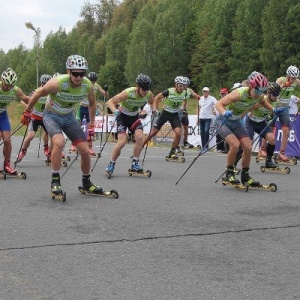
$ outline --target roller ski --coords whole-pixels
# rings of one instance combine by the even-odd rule
[[[66,156],[63,151],[62,154],[62,160],[65,161],[70,161],[71,160],[70,156]]]
[[[181,148],[182,150],[187,149],[192,149],[197,148],[193,146],[193,145],[186,141],[184,141],[184,143],[182,147]]]
[[[127,170],[129,171],[128,172],[129,176],[138,176],[149,177],[149,179],[152,175],[152,172],[150,170],[144,171],[139,165],[139,161],[135,159],[133,159],[131,168]]]
[[[112,175],[114,171],[115,167],[115,162],[110,161],[106,168],[106,176],[108,179],[111,178]]]
[[[297,165],[297,159],[293,157],[289,157],[285,155],[285,153],[281,151],[282,152],[278,152],[280,153],[274,157],[275,163],[281,163]]]
[[[176,162],[183,163],[185,162],[185,158],[183,156],[179,156],[178,153],[178,149],[177,151],[173,148],[172,148],[168,156],[166,156],[166,160],[170,162]],[[182,150],[181,152],[183,153]]]
[[[242,189],[246,191],[248,191],[248,187],[242,184],[239,180],[235,178],[235,173],[234,168],[227,168],[226,175],[226,176],[222,178],[222,184],[223,186],[227,185],[232,186],[236,188]]]
[[[25,172],[18,173],[14,168],[12,168],[9,161],[8,161],[4,163],[4,169],[0,171],[1,175],[2,173],[1,177],[4,179],[9,178],[26,179],[27,177]]]
[[[62,190],[61,184],[60,181],[60,175],[58,174],[54,174],[52,175],[51,188],[51,195],[52,199],[60,200],[63,202],[67,201],[66,200],[66,192]]]
[[[241,175],[241,180],[242,184],[248,188],[255,189],[270,190],[268,191],[276,192],[277,190],[277,186],[275,183],[271,183],[268,185],[264,185],[250,177],[248,169],[243,169]]]
[[[265,166],[261,166],[260,168],[262,173],[267,172],[280,173],[289,174],[291,170],[290,169],[289,167],[282,168],[275,164],[273,162],[271,157],[267,157]]]
[[[104,197],[114,198],[118,198],[119,196],[118,192],[115,190],[108,191],[104,191],[103,189],[98,186],[94,185],[90,180],[90,175],[86,175],[88,176],[83,176],[83,177],[82,181],[83,185],[78,187],[78,189],[81,194],[97,196]]]

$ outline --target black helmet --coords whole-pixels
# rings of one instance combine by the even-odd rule
[[[94,72],[90,72],[88,75],[89,80],[92,81],[96,81],[97,79],[97,74]]]
[[[136,79],[136,82],[138,86],[145,90],[149,90],[151,86],[151,80],[149,76],[143,74],[139,74]]]
[[[281,88],[279,84],[276,82],[269,82],[267,88],[267,92],[270,93],[279,94],[281,92]]]

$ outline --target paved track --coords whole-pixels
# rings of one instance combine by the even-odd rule
[[[67,193],[67,202],[53,201],[50,196],[50,168],[45,165],[42,151],[37,159],[38,139],[34,139],[25,159],[16,168],[27,173],[27,180],[9,178],[0,181],[1,192],[0,213],[1,236],[0,241],[0,299],[158,299],[254,299],[300,299],[300,238],[299,231],[300,221],[299,186],[300,166],[292,166],[290,175],[262,173],[253,158],[250,175],[264,183],[276,182],[279,190],[275,193],[266,191],[250,190],[246,192],[214,182],[224,171],[226,156],[222,154],[208,153],[199,158],[177,185],[174,185],[198,153],[194,150],[187,151],[185,164],[166,162],[164,157],[170,149],[164,148],[148,148],[144,168],[152,170],[152,178],[129,177],[127,173],[133,144],[126,145],[117,163],[115,173],[111,179],[106,179],[104,170],[114,144],[107,144],[92,175],[92,180],[107,190],[116,189],[120,195],[118,200],[81,195],[76,188],[81,182],[79,160],[75,162],[63,178],[62,184]],[[22,138],[13,137],[13,156],[15,159]]]

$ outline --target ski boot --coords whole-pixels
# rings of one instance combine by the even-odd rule
[[[108,179],[110,178],[114,171],[115,167],[115,162],[110,161],[106,168],[106,175]]]
[[[25,156],[27,152],[27,150],[22,149],[18,156],[17,157],[15,164],[16,164],[22,161],[22,160]]]
[[[61,185],[60,180],[60,176],[58,173],[54,174],[53,172],[52,176],[51,187],[51,195],[52,199],[56,199],[61,200],[64,202],[66,201],[66,192],[63,191]]]
[[[143,170],[140,166],[139,164],[139,160],[138,159],[134,159],[133,158],[131,167],[128,171],[129,176],[135,175],[139,175],[144,176],[151,177],[152,173],[150,170],[147,170],[145,173]]]
[[[48,145],[44,145],[44,155],[47,157],[49,154],[49,149]]]
[[[245,189],[244,185],[240,183],[240,182],[235,176],[235,172],[233,167],[227,167],[227,168],[226,172],[225,177],[222,178],[222,184],[223,186],[228,185],[238,188],[240,188]]]
[[[94,157],[97,156],[97,155],[91,147],[89,147],[89,152],[90,156]]]
[[[278,155],[278,156],[275,157],[275,162],[278,163],[285,163],[292,164],[296,165],[297,163],[297,159],[288,157],[289,156],[286,156],[283,150],[281,150]]]
[[[273,163],[271,155],[266,158],[266,162],[265,166],[261,166],[261,170],[263,173],[267,171],[271,172],[282,173],[289,174],[290,172],[290,168],[288,167],[282,168],[277,165]]]
[[[242,184],[243,184],[250,187],[258,187],[260,186],[260,182],[256,181],[252,178],[251,178],[249,174],[249,170],[248,168],[244,168],[243,170],[242,168],[241,176],[241,180]]]
[[[90,180],[90,175],[83,175],[82,180],[82,186],[79,186],[78,188],[80,192],[80,193],[88,195],[101,196],[103,197],[118,198],[119,196],[118,192],[114,190],[109,191],[105,191],[101,188],[100,187],[93,184]]]
[[[183,163],[185,162],[185,158],[182,156],[180,156],[176,155],[175,149],[173,148],[172,148],[168,156],[166,156],[166,160],[172,162],[178,162]]]
[[[182,149],[192,149],[195,147],[191,144],[186,140],[184,140]]]
[[[267,156],[266,149],[263,147],[262,146],[258,152],[258,155],[256,157],[256,161],[257,163],[262,160],[265,160]]]

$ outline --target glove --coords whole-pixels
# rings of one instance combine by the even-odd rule
[[[91,137],[93,137],[95,133],[95,126],[93,125],[89,125],[88,128],[88,135]]]
[[[223,115],[225,118],[228,118],[232,116],[232,111],[230,110],[226,110]]]
[[[279,108],[274,108],[273,111],[273,113],[277,115],[281,113],[285,110],[285,107],[277,107]]]
[[[116,117],[120,114],[120,111],[117,109],[116,109],[113,114],[114,114],[115,118]]]
[[[22,114],[20,122],[24,125],[27,126],[29,125],[31,118],[31,112],[26,110],[22,113]]]

